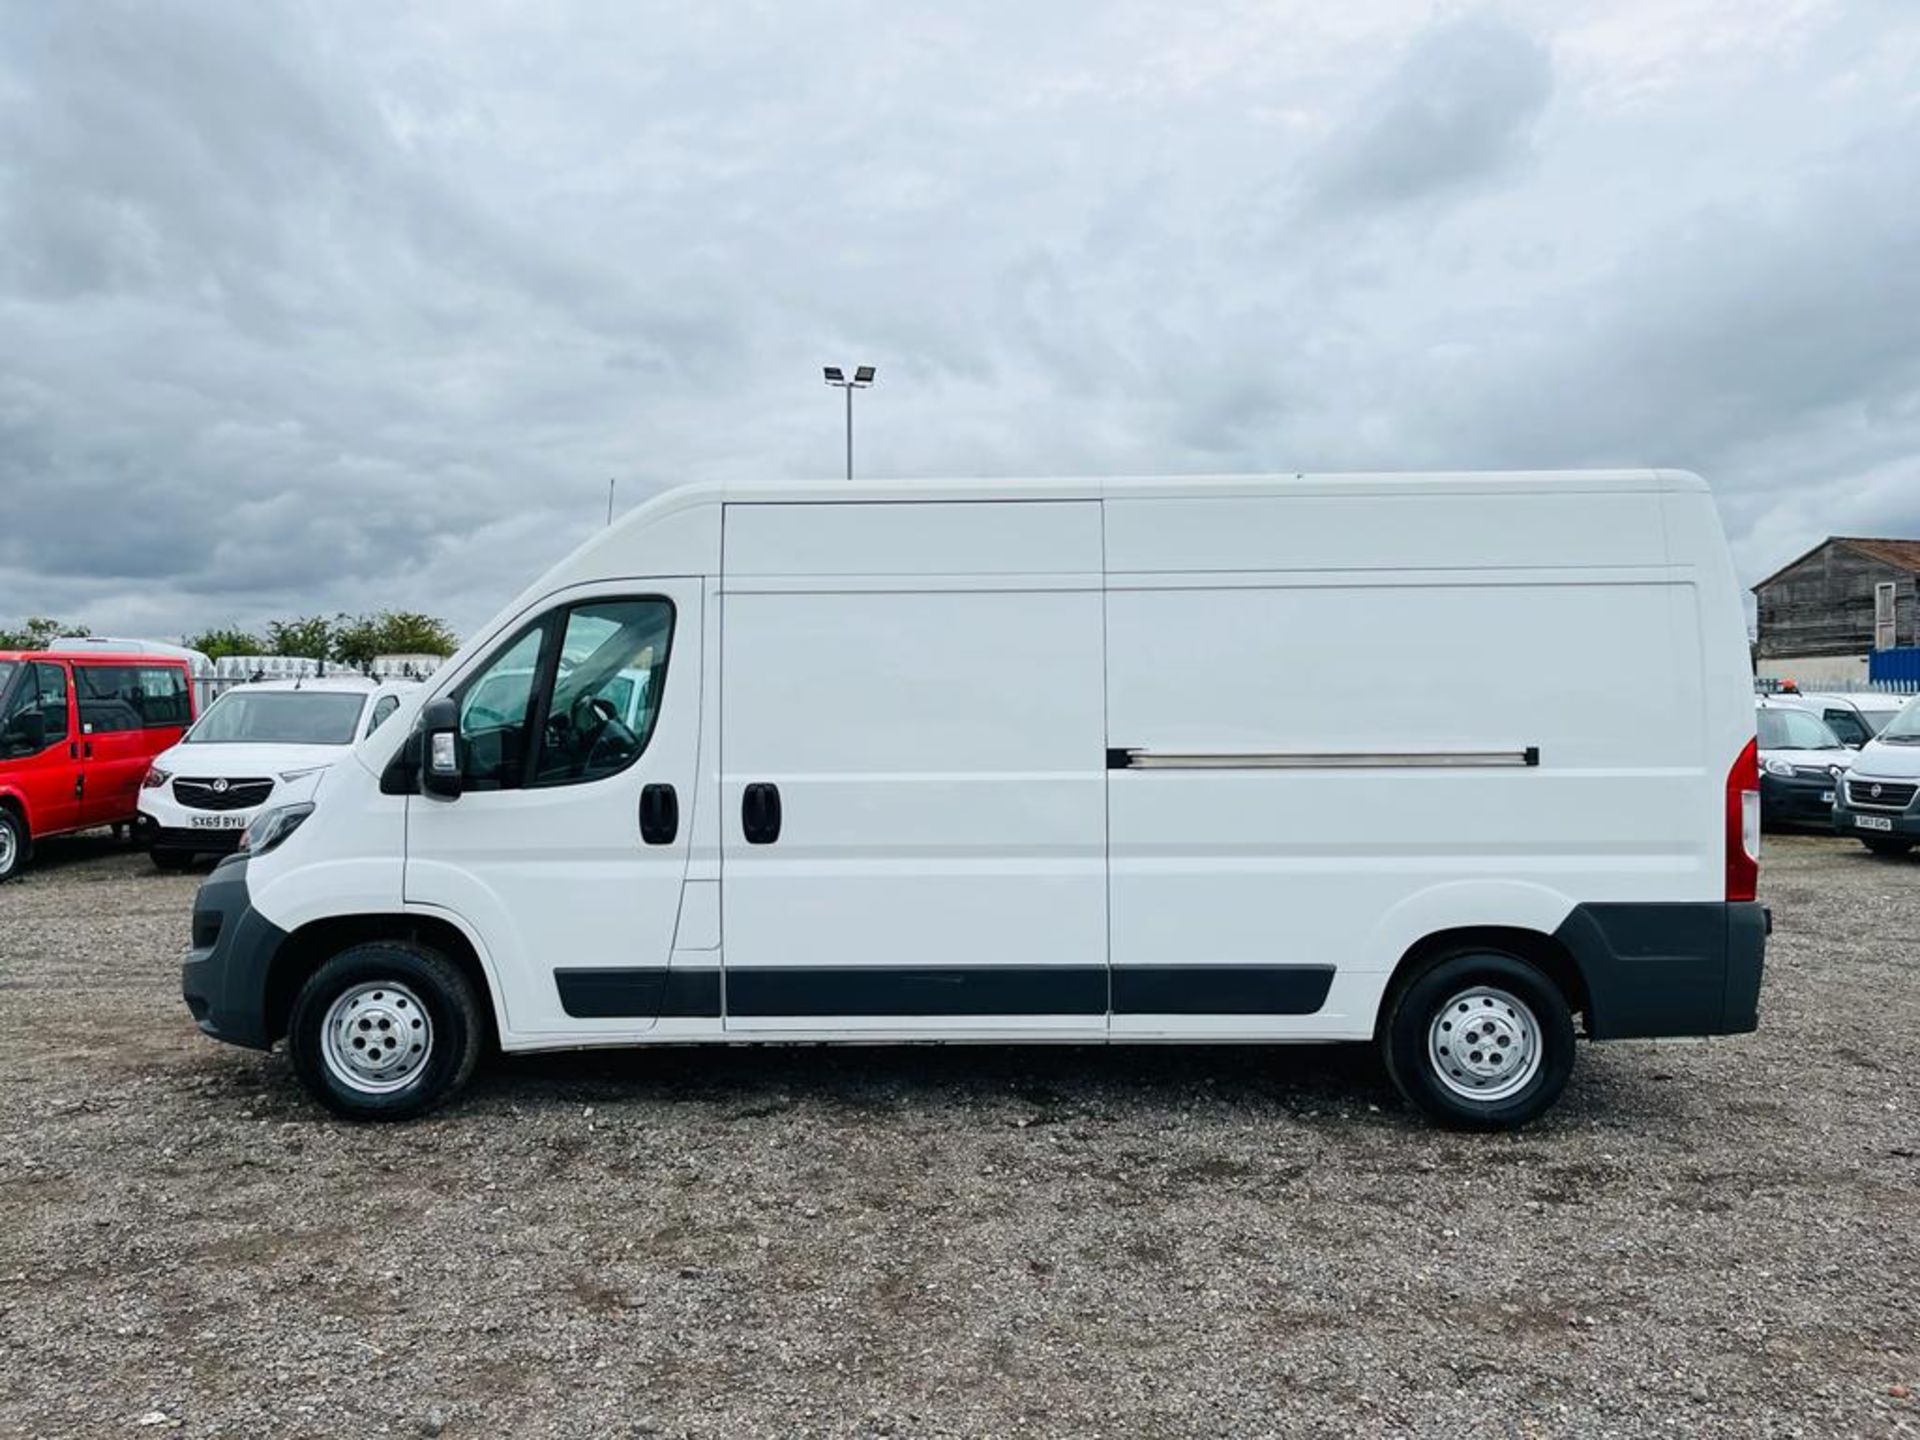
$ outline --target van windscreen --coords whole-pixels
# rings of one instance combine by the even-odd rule
[[[12,677],[18,666],[18,662],[7,660],[0,660],[0,696],[4,694]]]
[[[1760,750],[1814,750],[1842,748],[1839,738],[1822,719],[1805,711],[1782,709],[1761,709],[1757,715],[1758,742]]]
[[[189,744],[237,743],[344,745],[351,743],[366,696],[357,693],[280,691],[247,692],[243,689],[228,692],[214,702],[184,739]]]
[[[1900,744],[1920,744],[1920,698],[1916,698],[1894,715],[1880,732],[1879,738],[1884,741]]]

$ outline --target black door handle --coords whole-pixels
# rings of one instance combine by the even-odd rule
[[[781,828],[781,801],[777,786],[767,782],[756,782],[746,785],[742,798],[742,825],[745,838],[749,844],[772,844],[778,839]]]
[[[672,784],[652,783],[643,787],[639,807],[640,828],[643,841],[650,845],[671,844],[677,836],[678,820],[677,794]]]

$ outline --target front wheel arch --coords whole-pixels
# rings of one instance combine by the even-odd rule
[[[329,917],[309,922],[292,932],[278,948],[269,968],[264,997],[265,1032],[269,1043],[286,1036],[295,999],[308,977],[331,957],[357,944],[391,941],[421,945],[437,951],[464,974],[480,1004],[486,1054],[499,1052],[498,996],[476,948],[458,925],[438,917],[402,912]]]

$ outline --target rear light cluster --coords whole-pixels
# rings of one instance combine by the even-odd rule
[[[1734,762],[1727,777],[1725,799],[1725,898],[1729,901],[1751,901],[1756,899],[1761,844],[1760,835],[1760,807],[1757,738],[1748,741]]]

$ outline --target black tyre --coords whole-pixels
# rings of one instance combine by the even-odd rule
[[[195,857],[189,852],[155,850],[150,852],[150,857],[156,869],[167,872],[180,872],[189,868]]]
[[[30,838],[24,820],[10,809],[0,805],[0,883],[19,874],[24,867],[30,854]]]
[[[1433,1120],[1452,1129],[1503,1130],[1521,1127],[1549,1109],[1573,1073],[1575,1037],[1570,1009],[1558,986],[1537,967],[1514,955],[1492,950],[1469,950],[1437,956],[1396,990],[1379,1037],[1386,1069],[1404,1097]]]
[[[300,989],[293,1006],[288,1041],[293,1067],[306,1088],[335,1114],[360,1120],[401,1120],[417,1116],[450,1098],[469,1081],[484,1044],[484,1025],[474,990],[462,972],[440,953],[422,945],[400,941],[379,941],[350,947],[321,965]]]
[[[1868,850],[1877,856],[1890,857],[1898,857],[1906,855],[1913,848],[1914,840],[1905,837],[1867,838],[1863,837],[1862,842]]]

